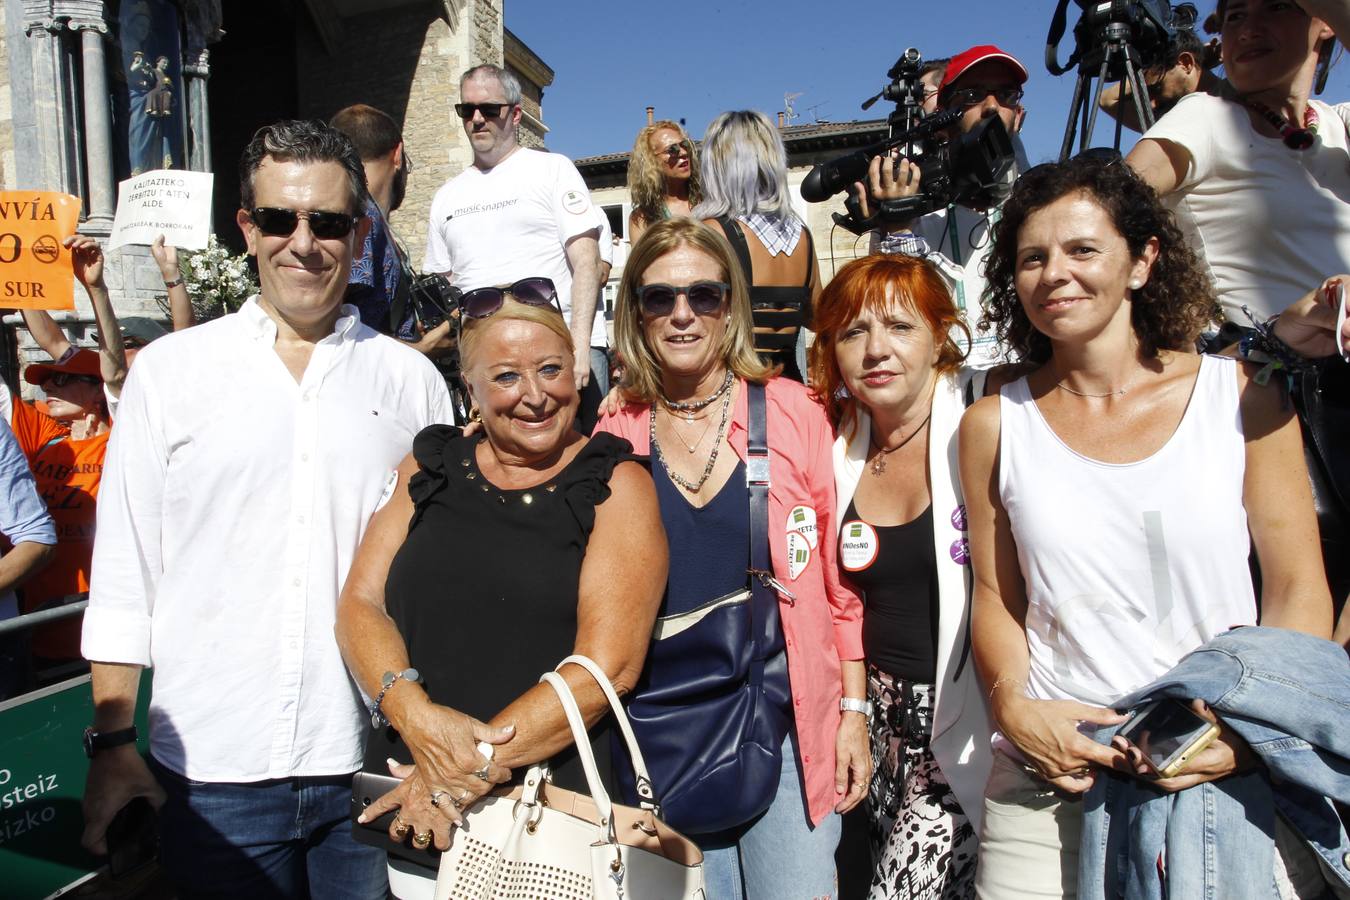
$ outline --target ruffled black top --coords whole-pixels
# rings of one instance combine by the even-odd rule
[[[392,562],[385,587],[385,605],[407,644],[412,666],[419,669],[431,700],[487,722],[573,651],[576,633],[579,574],[595,517],[595,507],[610,496],[609,479],[617,463],[634,458],[629,442],[609,434],[596,434],[552,481],[524,490],[501,490],[483,478],[474,456],[480,437],[464,438],[456,428],[437,425],[421,431],[412,450],[421,470],[408,484],[415,508],[407,538]],[[412,759],[392,729],[385,729],[369,745],[365,769],[384,772],[383,758]],[[554,758],[555,784],[585,792],[587,788],[573,749]],[[609,772],[608,731],[596,728],[591,739],[602,772]]]

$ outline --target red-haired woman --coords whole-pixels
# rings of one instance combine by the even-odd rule
[[[965,512],[958,476],[956,434],[973,372],[961,369],[964,355],[956,336],[966,330],[938,271],[920,258],[874,255],[845,265],[821,293],[814,315],[809,377],[836,430],[834,456],[842,573],[865,598],[863,644],[867,665],[873,776],[868,796],[874,865],[870,898],[972,898],[979,816],[990,763],[988,718],[966,643],[968,578]]]

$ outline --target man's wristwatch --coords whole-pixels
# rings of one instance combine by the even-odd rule
[[[83,734],[83,745],[87,757],[91,759],[100,751],[137,741],[137,728],[132,727],[104,733],[97,732],[91,727],[86,728]]]
[[[873,705],[869,700],[846,697],[840,699],[839,707],[841,712],[848,711],[859,713],[869,718],[873,711]]]

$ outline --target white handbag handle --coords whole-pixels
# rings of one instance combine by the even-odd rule
[[[577,654],[564,658],[554,670],[559,672],[565,664],[576,664],[586,669],[598,683],[605,695],[627,747],[635,772],[635,782],[640,808],[653,810],[659,816],[660,810],[655,798],[647,768],[634,733],[620,699],[603,669],[592,658]]]
[[[593,801],[601,818],[601,826],[605,829],[606,843],[613,844],[617,841],[611,801],[605,790],[596,765],[584,719],[568,685],[561,675],[554,672],[547,672],[542,675],[540,680],[546,682],[555,691],[567,717],[577,751]]]

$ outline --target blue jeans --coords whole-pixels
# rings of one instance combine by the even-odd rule
[[[834,856],[841,834],[841,818],[832,812],[814,829],[809,823],[794,734],[790,733],[783,746],[783,763],[778,790],[770,807],[754,821],[731,832],[714,835],[691,835],[704,852],[704,874],[707,900],[828,900],[835,897],[837,883]]]
[[[384,900],[388,889],[384,852],[353,841],[349,819],[352,776],[300,777],[249,783],[206,783],[190,780],[151,760],[155,772],[168,797],[159,814],[161,863],[176,885],[178,898],[253,898],[275,900],[306,897],[361,900]]]

